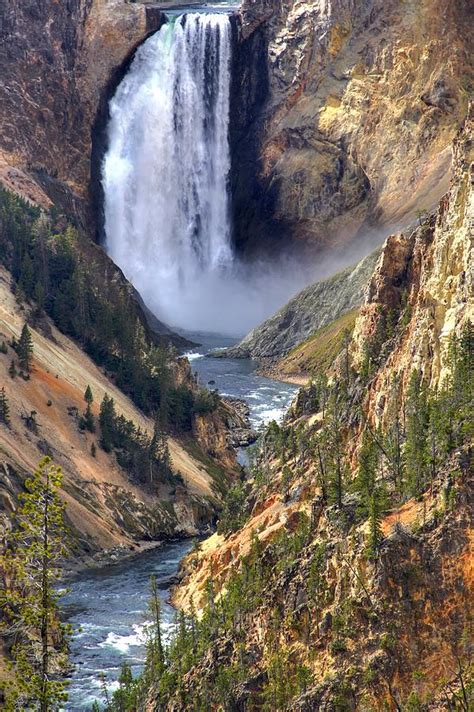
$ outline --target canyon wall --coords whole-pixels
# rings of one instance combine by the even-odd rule
[[[163,18],[161,13],[142,5],[113,0],[11,0],[0,5],[0,63],[3,79],[0,83],[0,182],[33,201],[47,207],[53,202],[59,205],[83,224],[91,221],[89,197],[92,150],[92,133],[106,106],[110,92],[120,78],[123,67],[135,49],[149,33],[159,27]]]
[[[395,376],[406,389],[412,369],[421,369],[428,386],[435,388],[445,381],[449,367],[449,347],[451,338],[466,320],[474,320],[474,264],[473,260],[474,218],[474,142],[474,107],[472,103],[464,126],[453,143],[453,169],[450,189],[440,202],[436,212],[411,232],[395,234],[387,239],[367,290],[366,300],[355,326],[353,338],[353,356],[357,366],[363,359],[364,345],[376,332],[381,312],[407,310],[407,328],[393,344],[388,357],[378,372],[369,395],[369,409],[376,419],[383,411]]]
[[[259,710],[269,699],[274,710],[358,709],[419,710],[471,709],[472,703],[472,668],[470,648],[474,583],[472,560],[472,325],[474,320],[473,225],[474,116],[472,109],[454,141],[451,185],[432,216],[422,219],[416,229],[388,237],[366,290],[350,343],[330,364],[326,372],[333,386],[321,385],[321,369],[312,384],[301,390],[280,428],[273,423],[262,438],[255,463],[240,493],[240,510],[231,498],[217,531],[185,560],[180,586],[174,591],[174,602],[185,611],[199,610],[205,625],[221,616],[200,654],[189,667],[182,688],[197,699],[212,695],[223,669],[230,671],[226,695],[235,701],[235,709]],[[410,476],[409,418],[420,417],[422,401],[414,408],[406,389],[413,369],[419,369],[435,400],[436,387],[455,383],[451,339],[465,334],[462,393],[446,427],[462,434],[443,451],[443,428],[430,411],[430,474],[421,490],[402,489],[394,481],[393,428],[396,421],[401,480]],[[371,504],[363,516],[364,496],[360,484],[370,471]],[[396,419],[390,399],[397,383],[401,384]],[[338,472],[343,486],[339,503],[331,492]],[[375,510],[375,491],[382,486],[388,499]],[[362,373],[368,345],[373,345],[371,368]],[[169,709],[184,710],[187,706],[175,696]],[[158,693],[152,688],[146,709],[152,709]],[[366,450],[371,438],[381,466],[374,466],[374,449]],[[427,447],[427,429],[417,448]]]
[[[446,3],[439,0],[408,1],[386,0],[322,0],[312,3],[296,0],[257,2],[244,0],[240,12],[240,61],[244,66],[236,76],[233,119],[235,239],[242,249],[251,252],[263,245],[269,250],[302,243],[318,249],[337,246],[353,239],[374,239],[395,225],[408,223],[419,209],[432,209],[448,187],[451,158],[451,143],[466,113],[468,96],[472,88],[472,5],[465,0]]]

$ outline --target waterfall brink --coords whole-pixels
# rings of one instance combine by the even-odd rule
[[[229,217],[228,179],[230,166],[228,136],[231,45],[231,29],[229,17],[224,14],[188,14],[166,24],[140,47],[128,72],[110,103],[109,147],[104,160],[102,177],[105,197],[105,227],[108,252],[139,291],[148,305],[158,316],[174,326],[212,330],[223,329],[219,317],[221,287],[234,268]]]

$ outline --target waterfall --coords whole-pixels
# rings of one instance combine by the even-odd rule
[[[139,291],[147,304],[158,316],[174,326],[215,330],[224,326],[218,322],[222,304],[217,296],[233,268],[229,214],[228,179],[230,167],[228,136],[231,47],[230,18],[224,14],[188,14],[168,22],[139,48],[129,70],[110,103],[109,142],[103,165],[103,174],[106,244],[109,254]]]

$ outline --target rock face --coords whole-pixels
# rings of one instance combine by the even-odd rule
[[[433,466],[421,491],[402,490],[398,496],[388,464],[391,458],[384,419],[390,391],[401,382],[397,423],[410,412],[405,386],[414,367],[421,371],[433,397],[447,374],[449,337],[474,320],[473,203],[474,115],[471,110],[454,142],[452,181],[436,212],[409,234],[394,234],[387,239],[368,284],[345,367],[329,369],[330,393],[316,381],[298,395],[281,429],[272,425],[262,439],[256,467],[247,480],[240,520],[222,521],[219,530],[185,561],[180,587],[174,593],[174,602],[185,610],[205,608],[204,621],[209,612],[232,610],[231,625],[221,624],[183,680],[188,694],[212,691],[220,670],[241,666],[231,689],[235,709],[257,710],[272,693],[272,709],[313,710],[326,709],[453,710],[464,694],[465,710],[472,706],[471,652],[462,642],[469,627],[474,589],[472,558],[472,418],[460,416],[465,435],[444,451],[443,460]],[[356,482],[372,471],[371,502],[377,487],[386,485],[391,509],[361,516],[364,496]],[[345,455],[344,490],[335,504],[326,493],[327,473]],[[380,338],[368,378],[362,372],[367,344],[392,312],[396,316]],[[472,387],[472,336],[465,346],[465,401],[457,401],[460,413],[468,412]],[[299,664],[306,667],[307,681],[291,690],[282,703],[277,696]],[[368,437],[382,443],[384,464],[371,470],[366,443]],[[380,536],[376,557],[366,548],[375,525]],[[331,449],[341,430],[349,435],[339,451]],[[186,706],[175,695],[169,709],[184,710]],[[400,451],[403,461],[409,454],[406,438]],[[398,437],[407,438],[404,426],[397,425]],[[402,467],[402,478],[409,476],[408,459]],[[422,435],[439,443],[442,434]],[[324,442],[330,442],[328,459],[324,460]],[[210,590],[215,592],[214,608],[208,603]],[[148,710],[157,702],[151,689]],[[346,383],[345,398],[337,400]]]
[[[398,342],[394,344],[389,356],[378,374],[370,395],[372,401],[371,412],[380,414],[395,375],[405,388],[413,368],[421,369],[427,384],[435,388],[443,379],[446,373],[450,337],[466,319],[474,320],[474,267],[473,258],[474,182],[473,171],[474,149],[474,107],[471,106],[465,125],[454,142],[452,183],[449,191],[442,199],[435,214],[410,234],[396,234],[387,239],[368,287],[366,299],[354,329],[354,359],[359,364],[363,356],[364,344],[375,331],[380,310],[399,310],[403,299],[407,304],[407,327]]]
[[[282,241],[309,244],[319,249],[345,242],[368,230],[407,221],[419,209],[433,207],[449,185],[450,145],[466,113],[468,92],[472,86],[472,4],[465,0],[447,3],[440,0],[404,1],[396,0],[318,0],[312,3],[296,0],[255,2],[244,0],[240,11],[241,23],[240,75],[236,76],[233,118],[235,237],[242,249],[250,251],[263,245],[272,250]]]
[[[330,278],[307,287],[274,315],[253,330],[236,346],[217,353],[217,356],[233,358],[255,358],[267,364],[281,357],[316,331],[362,303],[364,297],[364,293],[380,253],[378,249],[353,266],[340,272]]]
[[[92,129],[124,64],[139,43],[162,23],[162,14],[139,4],[126,3],[118,0],[25,0],[11,0],[0,5],[0,65],[3,79],[0,83],[0,180],[30,198],[36,196],[41,204],[47,204],[47,196],[83,221],[86,214],[91,167]],[[43,187],[43,195],[39,192],[38,185]]]

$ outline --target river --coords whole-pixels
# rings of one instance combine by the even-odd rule
[[[125,661],[131,665],[135,674],[141,670],[145,654],[143,632],[150,574],[155,574],[160,583],[163,606],[163,629],[168,635],[173,628],[174,610],[167,602],[169,595],[168,581],[177,571],[180,561],[193,545],[188,541],[164,544],[160,547],[103,569],[82,573],[71,582],[70,591],[62,600],[66,618],[76,631],[71,644],[71,660],[75,667],[69,690],[69,700],[65,708],[69,712],[89,711],[94,700],[101,698],[100,673],[105,675],[109,692],[116,688],[121,664]],[[249,403],[252,427],[258,428],[273,419],[280,419],[298,389],[294,386],[272,380],[255,374],[256,364],[250,360],[218,359],[208,356],[209,351],[234,344],[235,339],[198,334],[185,334],[192,340],[201,344],[187,354],[200,382],[210,388],[217,388],[221,395],[243,398]]]

